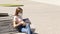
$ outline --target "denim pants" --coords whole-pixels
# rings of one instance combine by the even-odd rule
[[[32,34],[30,27],[30,24],[28,22],[24,28],[23,26],[19,28],[22,28],[20,29],[22,33],[23,32],[28,34]]]

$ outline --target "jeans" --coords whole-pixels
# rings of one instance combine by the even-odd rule
[[[20,32],[24,32],[28,34],[32,34],[30,27],[30,24],[28,23],[27,22],[26,27],[21,26],[24,28],[19,29],[22,31]]]

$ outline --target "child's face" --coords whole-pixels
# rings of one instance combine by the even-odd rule
[[[22,13],[17,14],[20,16],[22,16]]]

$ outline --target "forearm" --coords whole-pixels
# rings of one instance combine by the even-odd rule
[[[13,22],[13,26],[15,29],[16,25],[15,22]]]
[[[27,24],[23,21],[19,22],[21,23],[16,24],[16,26],[22,25],[25,26]]]
[[[15,20],[13,23],[13,26],[14,28],[21,25],[25,26],[27,24],[23,21],[22,21],[16,24]]]
[[[18,23],[17,25],[16,23],[16,27],[20,25],[22,25],[22,23]]]
[[[14,28],[22,24],[22,23],[15,24],[17,23],[13,22],[13,26]]]

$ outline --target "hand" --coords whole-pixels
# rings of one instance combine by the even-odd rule
[[[27,23],[23,23],[23,26],[27,25],[25,24]]]
[[[16,28],[16,25],[13,25],[14,28]]]

